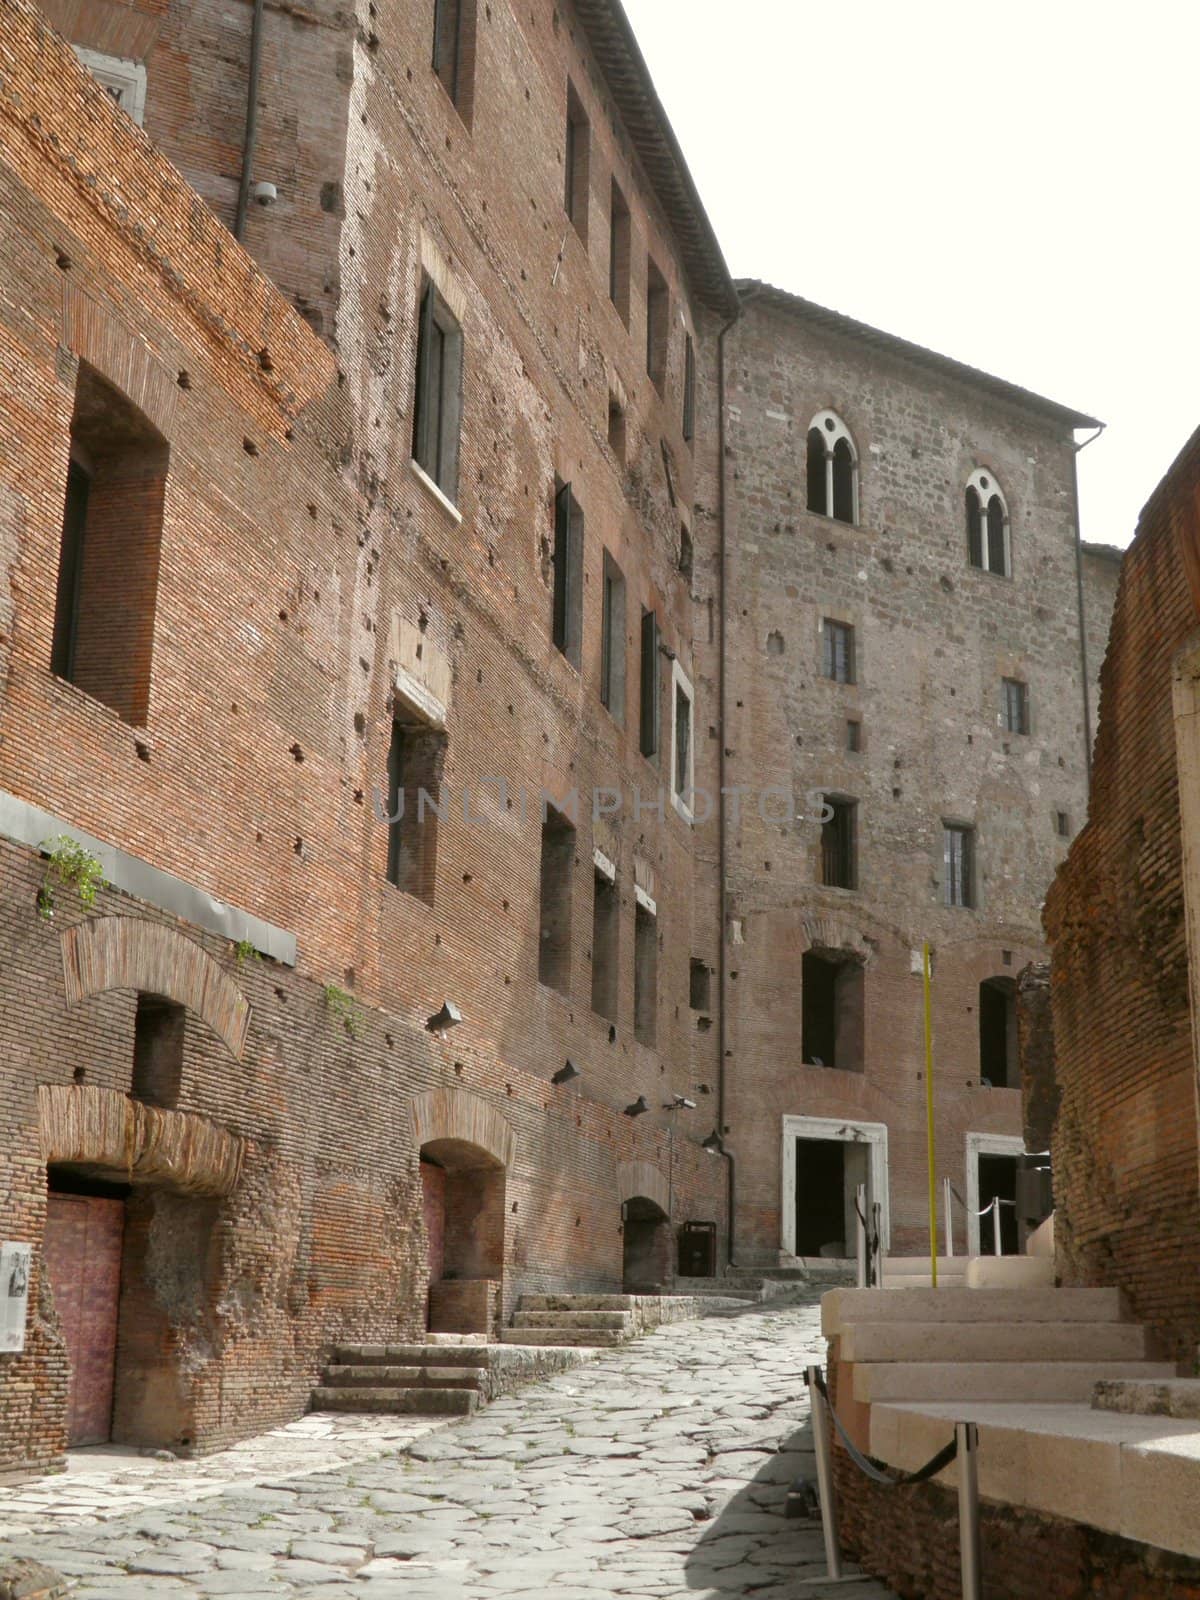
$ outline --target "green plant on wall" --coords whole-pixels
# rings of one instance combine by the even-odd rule
[[[243,939],[236,942],[234,951],[236,963],[239,967],[248,960],[258,962],[261,958],[260,953],[251,941]]]
[[[326,1008],[332,1017],[343,1021],[347,1030],[351,1036],[357,1038],[361,1015],[351,994],[332,983],[324,987],[324,1000]]]
[[[38,906],[42,917],[50,919],[54,912],[56,887],[75,887],[83,907],[91,909],[99,892],[106,882],[99,859],[77,840],[65,833],[43,841],[39,848],[49,859],[45,878],[38,895]]]

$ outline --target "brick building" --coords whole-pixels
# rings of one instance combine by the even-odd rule
[[[1084,611],[1090,652],[1101,653],[1115,569],[1111,558],[1078,556],[1073,432],[1093,419],[762,284],[744,283],[744,315],[726,339],[728,521],[724,756],[709,744],[708,779],[750,797],[726,823],[727,1033],[732,1045],[728,1114],[738,1165],[734,1244],[740,1263],[854,1250],[853,1190],[866,1181],[899,1254],[928,1250],[921,941],[931,945],[938,1171],[973,1212],[998,1193],[1011,1199],[1022,1132],[1014,1018],[1015,978],[1041,950],[1041,898],[1087,809]],[[955,1204],[956,1249],[978,1245],[978,1224]],[[1006,1211],[1006,1249],[1017,1247],[1012,1209]]]
[[[724,1227],[725,1164],[699,1142],[713,1129],[716,1040],[689,1008],[693,968],[716,967],[716,891],[693,882],[693,835],[680,800],[695,683],[688,567],[698,455],[714,448],[713,393],[695,353],[736,306],[725,268],[622,15],[600,0],[528,9],[465,0],[344,7],[2,0],[0,200],[8,291],[0,300],[4,419],[0,431],[0,1075],[2,1240],[33,1245],[26,1346],[0,1356],[0,1470],[52,1463],[67,1443],[106,1438],[203,1450],[299,1414],[331,1343],[417,1336],[426,1327],[493,1330],[523,1290],[650,1286],[670,1276],[672,1231],[688,1219]],[[107,881],[92,901],[91,860]]]
[[[1136,1316],[1153,1327],[1170,1355],[1192,1363],[1200,1340],[1200,1176],[1196,1102],[1195,991],[1200,962],[1194,942],[1197,896],[1197,785],[1196,698],[1200,597],[1200,434],[1193,436],[1142,511],[1135,539],[1125,555],[1102,680],[1090,816],[1047,896],[1045,926],[1051,949],[1050,1020],[1034,1032],[1024,1063],[1034,1093],[1055,1106],[1056,1263],[1062,1282],[1119,1286]]]

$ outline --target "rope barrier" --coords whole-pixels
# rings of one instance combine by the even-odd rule
[[[957,1458],[958,1451],[957,1436],[953,1439],[916,1471],[896,1474],[890,1471],[885,1464],[865,1455],[857,1449],[831,1403],[823,1376],[818,1372],[816,1376],[816,1386],[847,1452],[860,1471],[875,1483],[892,1488],[919,1484],[935,1476]]]

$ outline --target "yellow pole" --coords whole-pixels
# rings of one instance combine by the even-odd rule
[[[937,1254],[934,1105],[930,957],[928,940],[922,946],[923,973],[925,1066],[926,1091],[929,1227],[932,1287],[937,1288]]]

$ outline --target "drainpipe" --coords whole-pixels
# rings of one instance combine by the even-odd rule
[[[243,241],[257,138],[257,102],[261,71],[261,56],[264,10],[264,0],[254,0],[251,30],[246,113],[241,173],[233,231],[235,239]]]
[[[719,823],[718,828],[719,915],[718,1018],[718,1079],[717,1132],[720,1152],[727,1164],[727,1266],[734,1266],[735,1160],[725,1145],[728,969],[727,950],[727,809],[726,794],[727,684],[727,529],[725,353],[725,337],[741,315],[741,306],[719,331],[717,342],[718,366],[718,539],[719,543],[718,592],[719,653],[718,662],[719,705],[718,712]]]
[[[1092,735],[1086,631],[1078,475],[1078,455],[1099,437],[1106,427],[1102,422],[1093,434],[1081,443],[1072,445],[1072,480],[1074,515],[1078,619],[1080,630],[1080,651],[1085,749],[1085,766],[1088,799],[1090,803],[1092,764]]]

